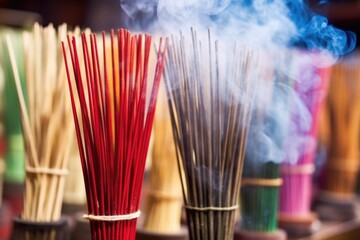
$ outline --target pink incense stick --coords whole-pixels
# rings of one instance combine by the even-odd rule
[[[279,216],[289,218],[300,218],[309,216],[311,212],[310,208],[312,191],[312,177],[314,170],[314,159],[316,147],[316,138],[319,114],[321,108],[326,94],[330,72],[330,67],[320,67],[317,63],[319,60],[314,53],[310,53],[309,58],[313,61],[304,61],[300,63],[298,79],[295,90],[301,102],[305,107],[309,116],[306,128],[303,125],[298,109],[293,111],[293,122],[294,122],[288,143],[289,147],[291,153],[286,153],[287,158],[282,165],[282,172],[283,184],[280,190]],[[301,58],[307,53],[297,52]],[[291,152],[295,150],[295,154]]]

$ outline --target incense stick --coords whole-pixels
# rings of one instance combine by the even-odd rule
[[[286,145],[286,152],[289,156],[283,161],[282,170],[283,184],[280,191],[279,216],[280,221],[289,222],[293,221],[308,222],[309,227],[314,219],[311,213],[312,175],[315,169],[314,162],[316,147],[316,140],[318,125],[318,121],[320,113],[326,94],[330,72],[330,68],[323,68],[318,66],[319,57],[314,53],[298,52],[294,52],[294,59],[306,58],[308,61],[298,65],[298,74],[299,84],[295,85],[295,89],[305,107],[305,111],[309,114],[306,125],[308,125],[305,129],[299,115],[299,109],[293,108],[292,113],[292,117],[295,123],[289,134],[289,140]],[[291,159],[292,151],[295,151],[296,159]]]
[[[45,28],[35,23],[32,32],[24,33],[24,41],[25,70],[27,90],[28,110],[25,101],[25,97],[20,85],[20,80],[11,39],[7,36],[7,43],[20,105],[21,119],[25,143],[25,148],[27,159],[25,167],[26,171],[26,177],[24,203],[24,209],[21,216],[23,220],[38,221],[55,221],[60,219],[62,199],[64,188],[64,177],[67,172],[66,168],[74,131],[71,122],[70,99],[66,90],[66,81],[64,67],[61,63],[61,52],[56,46],[66,34],[66,25],[60,26],[57,33],[52,24]]]
[[[90,220],[92,235],[92,239],[135,239],[136,227],[136,221],[140,214],[139,205],[146,158],[155,112],[157,96],[165,57],[164,49],[166,45],[161,39],[154,73],[150,80],[151,72],[149,66],[151,43],[151,35],[135,35],[124,29],[119,29],[116,33],[112,31],[107,41],[105,33],[102,34],[102,42],[98,43],[96,35],[83,33],[81,41],[82,51],[78,49],[76,39],[69,37],[68,42],[70,50],[68,55],[63,42],[63,49],[72,104],[74,120],[83,172],[88,205],[88,213],[84,217]],[[108,61],[108,49],[110,49],[111,61]],[[82,65],[78,59],[85,59]]]
[[[64,192],[63,204],[72,205],[83,205],[85,210],[86,199],[85,188],[84,184],[82,171],[80,157],[78,152],[78,148],[76,144],[73,144],[71,152],[69,158],[68,167],[69,173],[66,177]]]
[[[153,159],[149,175],[147,190],[147,196],[145,208],[145,218],[143,228],[145,230],[159,233],[176,234],[180,233],[180,222],[182,206],[182,193],[180,179],[176,159],[175,147],[172,134],[171,122],[169,114],[165,92],[162,90],[158,102],[154,125],[154,129],[153,133],[154,141],[152,159]]]
[[[230,44],[212,40],[209,32],[207,41],[198,36],[193,29],[190,38],[183,35],[179,37],[173,36],[171,44],[168,49],[168,56],[166,64],[165,80],[175,143],[182,186],[190,239],[232,239],[233,233],[235,211],[238,206],[239,192],[247,130],[250,119],[251,100],[256,77],[253,71],[256,65],[256,58],[251,51],[239,46],[235,43]]]
[[[329,113],[329,118],[330,136],[328,150],[328,158],[324,170],[324,182],[321,188],[331,194],[344,199],[353,197],[355,189],[357,174],[359,166],[359,153],[358,149],[359,145],[360,113],[360,97],[359,99],[360,86],[359,82],[360,76],[360,62],[358,56],[348,61],[341,62],[333,67],[331,82],[326,106]]]
[[[251,121],[247,148],[245,157],[243,179],[244,184],[241,189],[241,226],[242,230],[253,232],[262,232],[273,233],[277,231],[278,193],[283,180],[280,177],[280,165],[284,157],[283,151],[284,139],[287,133],[290,120],[290,113],[289,108],[293,96],[292,89],[293,79],[287,76],[283,69],[286,63],[288,69],[292,69],[291,55],[286,52],[275,57],[272,52],[263,54],[260,67],[261,71],[259,85],[256,90],[253,111],[253,117]],[[271,63],[265,59],[272,59]]]

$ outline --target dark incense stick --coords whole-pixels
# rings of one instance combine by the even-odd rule
[[[164,44],[160,39],[160,47],[156,59],[156,66],[153,80],[149,80],[149,68],[151,41],[151,35],[134,35],[127,31],[122,29],[117,32],[117,38],[111,33],[110,41],[106,41],[105,32],[102,36],[102,43],[98,46],[96,35],[82,35],[82,55],[74,38],[69,38],[71,63],[67,61],[68,58],[63,44],[64,55],[66,64],[78,142],[85,183],[89,214],[85,217],[90,220],[93,239],[135,239],[136,221],[139,215],[139,203],[146,158],[155,111],[157,97],[164,61]],[[75,83],[69,71],[72,64]],[[84,64],[80,65],[79,60],[83,56]]]
[[[174,137],[177,148],[178,161],[183,189],[190,239],[232,239],[235,212],[237,208],[247,129],[250,119],[250,111],[255,75],[253,71],[256,63],[252,53],[234,43],[230,46],[210,39],[210,32],[208,40],[202,41],[197,38],[196,32],[192,31],[191,39],[183,36],[173,37],[171,45],[168,49],[168,54],[166,64],[165,78]]]

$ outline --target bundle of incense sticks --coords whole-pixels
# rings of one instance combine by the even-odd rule
[[[328,151],[328,158],[324,168],[323,177],[324,177],[321,188],[324,191],[330,196],[342,200],[351,199],[354,194],[356,183],[357,174],[359,167],[359,149],[360,109],[360,61],[359,54],[356,55],[338,64],[333,67],[329,90],[329,93],[326,105],[329,119],[330,135]]]
[[[284,141],[290,122],[290,103],[293,99],[293,79],[289,77],[283,70],[287,63],[287,68],[292,69],[291,55],[288,53],[275,57],[270,53],[266,53],[264,57],[264,64],[262,66],[260,78],[256,92],[254,103],[252,121],[250,124],[248,143],[246,150],[241,192],[241,228],[243,232],[267,233],[271,234],[278,233],[277,225],[278,197],[279,188],[283,182],[280,176],[280,166],[284,156],[283,151]],[[271,64],[265,60],[270,58],[274,59]],[[281,233],[280,238],[285,237]]]
[[[150,35],[139,35],[133,34],[126,30],[121,29],[116,32],[112,31],[108,40],[106,34],[102,33],[102,41],[98,43],[96,35],[83,33],[81,39],[82,51],[79,50],[75,38],[67,38],[70,50],[70,59],[63,43],[63,49],[73,110],[74,119],[87,196],[88,212],[84,217],[90,220],[92,239],[135,239],[137,217],[140,215],[139,206],[145,163],[155,112],[158,90],[164,66],[166,41],[160,40],[159,49],[157,53],[155,69],[149,70],[150,51],[152,39]],[[84,58],[84,64],[80,64],[79,58]],[[112,56],[108,62],[108,54]],[[154,79],[149,79],[152,74]],[[107,49],[111,49],[110,54]]]
[[[324,101],[327,90],[328,82],[330,75],[330,67],[320,67],[320,57],[316,53],[296,52],[294,58],[299,60],[297,77],[299,82],[295,85],[295,89],[301,101],[304,105],[307,118],[301,121],[299,114],[300,110],[294,106],[292,111],[293,125],[289,132],[288,140],[286,144],[285,153],[288,157],[284,161],[282,165],[281,173],[283,180],[280,193],[279,222],[285,224],[296,223],[310,226],[313,221],[317,219],[311,214],[312,176],[315,168],[314,162],[319,114]]]
[[[65,69],[62,60],[59,45],[62,38],[66,37],[67,28],[65,24],[58,28],[58,33],[52,25],[45,27],[35,24],[31,32],[25,32],[23,36],[25,72],[27,90],[26,94],[22,91],[17,64],[11,37],[7,35],[7,42],[20,108],[20,114],[25,143],[26,161],[25,167],[26,173],[24,207],[21,216],[22,220],[41,222],[52,222],[60,219],[65,177],[67,173],[66,167],[74,133],[72,122],[70,98],[67,89]],[[35,240],[40,235],[33,235]],[[25,103],[25,98],[28,103],[28,109]]]
[[[153,134],[154,142],[152,156],[152,163],[149,175],[146,194],[145,215],[143,229],[154,233],[179,234],[181,229],[180,223],[182,206],[182,193],[178,166],[176,160],[176,154],[167,102],[164,90],[159,92],[161,92],[156,111]]]
[[[199,37],[193,29],[189,38],[181,34],[177,37],[173,36],[171,44],[168,49],[165,76],[165,80],[179,167],[190,239],[233,239],[235,209],[238,209],[239,192],[244,154],[249,122],[251,117],[250,111],[254,86],[256,82],[256,75],[257,59],[256,54],[237,42],[230,43],[211,40],[210,31],[207,38]]]
[[[69,174],[66,177],[65,185],[64,194],[63,204],[68,205],[77,205],[81,206],[86,204],[86,197],[82,171],[79,153],[78,152],[78,148],[76,142],[74,142],[70,153],[68,165]]]

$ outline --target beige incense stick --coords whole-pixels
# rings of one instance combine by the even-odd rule
[[[177,234],[180,230],[180,223],[182,203],[182,193],[178,166],[176,160],[176,155],[172,132],[171,122],[166,99],[165,92],[161,91],[159,95],[153,132],[154,141],[152,159],[152,163],[150,172],[148,185],[146,193],[147,197],[144,226],[142,227],[146,230],[161,233],[170,233]]]
[[[68,93],[64,65],[62,61],[60,47],[60,40],[65,40],[67,31],[66,25],[59,26],[58,31],[51,25],[44,28],[36,24],[31,32],[25,32],[23,36],[25,71],[27,91],[25,96],[20,86],[20,80],[10,37],[7,35],[7,42],[16,85],[21,112],[21,118],[24,135],[26,158],[26,175],[24,205],[22,216],[23,220],[40,221],[54,221],[59,219],[61,215],[61,208],[68,161],[74,134],[70,99]],[[25,97],[28,105],[25,104]]]
[[[345,61],[333,67],[332,76],[327,104],[327,108],[330,126],[329,151],[328,159],[325,168],[326,181],[325,182],[324,190],[337,196],[347,198],[353,196],[355,190],[357,174],[359,167],[359,148],[360,116],[360,62],[359,56],[351,61]]]

